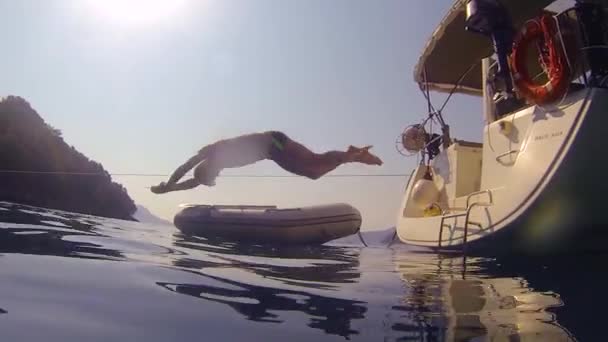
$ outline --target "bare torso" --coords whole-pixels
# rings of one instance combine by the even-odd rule
[[[254,133],[218,141],[208,147],[207,161],[217,169],[242,167],[269,158],[269,147],[272,142],[270,134],[266,133]]]

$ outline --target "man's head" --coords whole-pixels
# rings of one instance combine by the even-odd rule
[[[216,177],[220,174],[220,170],[214,167],[208,162],[204,162],[197,166],[194,170],[194,178],[201,184],[208,186],[214,186]]]

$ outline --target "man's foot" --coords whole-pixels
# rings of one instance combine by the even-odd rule
[[[150,187],[151,192],[155,193],[156,194],[162,194],[168,192],[169,190],[167,186],[166,182],[161,182],[160,184],[156,185]]]
[[[347,152],[353,162],[358,162],[370,165],[382,165],[383,163],[381,159],[375,155],[368,151],[374,146],[369,145],[361,148],[356,147],[351,145],[348,149]]]

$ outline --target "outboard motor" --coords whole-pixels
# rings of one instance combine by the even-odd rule
[[[511,18],[506,8],[497,0],[469,0],[466,5],[466,13],[465,28],[470,31],[484,35],[491,38],[498,61],[498,70],[496,77],[502,84],[504,91],[503,98],[494,100],[497,107],[497,113],[507,113],[521,105],[519,101],[515,97],[508,59],[508,57],[511,53],[515,32]]]

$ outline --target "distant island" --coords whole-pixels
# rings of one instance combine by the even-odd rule
[[[134,220],[133,215],[136,210],[135,204],[123,186],[112,181],[111,176],[100,163],[91,160],[64,141],[59,130],[47,124],[25,99],[15,96],[8,96],[0,101],[0,200],[111,218]]]

